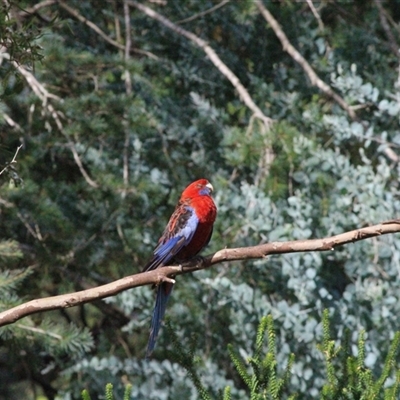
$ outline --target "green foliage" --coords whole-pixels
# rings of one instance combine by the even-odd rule
[[[6,240],[1,242],[0,243],[0,261],[4,261],[2,262],[9,261],[13,258],[15,259],[22,258],[23,255],[18,245],[18,242],[11,240]]]
[[[81,290],[140,271],[150,256],[183,187],[191,180],[205,176],[213,182],[219,214],[207,253],[226,247],[329,236],[399,216],[399,114],[398,53],[391,51],[399,40],[398,25],[400,14],[396,2],[381,3],[393,37],[389,40],[376,2],[314,2],[314,13],[309,2],[264,2],[290,40],[324,82],[353,107],[358,119],[354,121],[336,101],[313,86],[301,67],[285,50],[252,1],[217,3],[210,0],[144,3],[206,41],[240,80],[260,109],[276,122],[269,131],[242,102],[238,92],[200,48],[133,7],[126,16],[121,2],[67,1],[72,13],[59,2],[8,1],[2,12],[0,26],[3,47],[0,72],[0,166],[10,166],[0,178],[0,306],[3,311],[29,300]],[[138,288],[107,300],[24,319],[0,330],[0,393],[9,398],[34,398],[39,391],[44,397],[79,398],[85,386],[93,398],[103,397],[106,383],[112,383],[115,393],[123,393],[126,377],[133,385],[131,397],[167,399],[205,397],[246,398],[248,387],[268,387],[271,393],[297,393],[297,399],[318,399],[325,385],[345,387],[346,373],[364,391],[369,379],[377,385],[382,377],[388,398],[398,395],[399,375],[384,378],[388,345],[400,330],[400,279],[400,238],[396,234],[377,237],[323,253],[286,254],[261,260],[228,263],[178,279],[167,312],[177,340],[162,331],[151,361],[143,360],[154,298],[150,288]],[[275,336],[270,337],[268,324],[263,328],[268,350],[260,335],[254,348],[254,336],[264,315],[274,316]],[[334,344],[320,322],[326,308],[330,310]],[[184,365],[173,357],[180,347],[192,350]],[[291,353],[296,354],[286,386],[280,387]],[[226,344],[231,343],[240,372],[234,368]],[[330,356],[329,365],[314,343],[321,342]],[[128,19],[132,48],[125,53]],[[15,164],[9,164],[19,144],[24,143]]]
[[[33,363],[43,364],[44,357],[51,356],[54,364],[59,364],[66,355],[79,358],[89,351],[93,346],[93,340],[91,332],[85,328],[79,328],[73,324],[65,324],[56,323],[49,317],[45,316],[38,322],[33,318],[28,317],[18,322],[0,328],[0,343],[8,350],[4,354],[8,358],[13,359],[25,348],[24,352],[26,359]],[[23,269],[8,269],[0,270],[0,311],[5,311],[20,304],[22,300],[17,295],[21,286],[26,284],[35,274],[35,268],[31,266]],[[16,241],[4,241],[0,244],[1,258],[1,264],[11,267],[13,259],[21,259],[23,255]],[[0,383],[0,388],[6,392],[7,381]]]
[[[179,341],[178,337],[173,330],[169,322],[167,321],[166,325],[168,332],[172,338],[172,342],[174,346],[174,351],[171,357],[175,358],[179,363],[187,372],[189,377],[193,383],[198,393],[199,397],[203,400],[211,400],[212,398],[210,394],[201,382],[198,371],[198,365],[202,361],[195,356],[196,345],[197,343],[196,337],[193,337],[190,344],[188,349],[185,349]]]
[[[322,387],[319,398],[326,400],[341,399],[396,399],[399,393],[399,386],[400,370],[397,364],[396,360],[400,343],[400,332],[396,333],[390,346],[382,371],[378,377],[374,377],[373,371],[365,366],[365,331],[359,332],[357,347],[357,354],[353,355],[347,337],[343,344],[337,344],[331,334],[329,310],[324,310],[322,320],[322,343],[317,346],[324,358],[326,374],[325,383]],[[273,400],[298,398],[298,394],[291,394],[289,389],[295,354],[291,354],[279,378],[276,344],[275,340],[276,336],[273,319],[271,315],[261,318],[256,335],[253,354],[244,360],[231,343],[227,346],[231,360],[243,382],[247,387],[247,398],[254,400],[269,399]],[[185,349],[179,341],[171,326],[167,324],[168,332],[171,337],[175,350],[172,356],[183,366],[193,383],[198,393],[199,398],[206,399],[213,398],[201,382],[199,374],[199,361],[194,354],[196,341],[192,341],[193,345],[189,349]],[[231,399],[231,386],[226,386],[223,391],[222,399]]]
[[[231,390],[229,386],[228,386],[224,389],[223,400],[231,400]]]
[[[335,346],[335,341],[331,339],[329,316],[329,310],[324,310],[322,323],[323,327],[323,342],[319,347],[324,356],[326,365],[327,375],[327,383],[323,386],[321,394],[321,399],[331,400],[336,399],[393,399],[398,397],[399,391],[399,385],[398,381],[400,371],[397,365],[396,359],[400,343],[400,332],[396,333],[390,347],[380,376],[375,379],[373,371],[365,366],[365,331],[361,331],[358,338],[357,355],[352,355],[352,351],[349,343],[339,346]],[[391,376],[395,378],[390,387],[384,387],[385,383]]]
[[[15,6],[21,5],[14,1],[10,1],[1,5],[0,12],[0,45],[6,49],[7,53],[7,57],[10,61],[14,61],[20,64],[28,64],[32,65],[43,58],[40,46],[35,42],[42,35],[40,26],[34,18],[25,18],[29,15],[24,15],[23,6],[17,13]],[[19,17],[17,14],[21,14]]]
[[[106,385],[104,398],[107,400],[114,400],[115,398],[113,392],[113,385],[110,383]],[[130,398],[130,394],[132,389],[132,385],[128,384],[129,385],[126,385],[123,397],[123,400],[129,400]],[[81,396],[82,396],[82,400],[92,400],[90,396],[89,391],[85,389],[84,391],[83,389]]]
[[[277,372],[278,367],[275,338],[275,334],[272,316],[262,318],[259,326],[257,332],[254,355],[246,360],[251,367],[253,372],[251,376],[247,371],[246,365],[240,357],[234,350],[232,345],[228,346],[230,356],[240,376],[248,387],[249,393],[249,398],[253,400],[262,399],[281,399],[283,391],[288,384],[290,377],[290,373],[294,359],[294,354],[290,355],[285,371],[282,377],[278,379]],[[264,346],[265,336],[267,336],[268,350],[264,355]]]

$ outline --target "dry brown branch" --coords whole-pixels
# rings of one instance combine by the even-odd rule
[[[127,3],[131,6],[136,8],[144,13],[148,16],[158,21],[174,32],[190,40],[191,41],[203,50],[211,61],[218,69],[231,83],[237,91],[241,99],[250,110],[254,113],[256,117],[263,121],[268,130],[271,126],[273,120],[265,115],[255,103],[247,90],[240,81],[239,79],[227,65],[223,62],[215,51],[211,48],[207,42],[191,32],[188,31],[175,24],[165,17],[146,6],[133,0],[127,0]]]
[[[230,0],[224,0],[214,6],[202,12],[195,14],[190,17],[174,22],[177,24],[183,24],[194,20],[202,17],[213,12],[222,7],[230,2]]]
[[[312,251],[333,251],[336,247],[385,234],[400,232],[400,218],[364,228],[358,229],[322,239],[300,240],[285,242],[273,242],[251,247],[224,249],[203,258],[195,259],[181,266],[170,266],[126,277],[104,285],[73,293],[33,300],[22,304],[6,311],[0,313],[0,326],[11,324],[26,316],[41,312],[58,309],[71,307],[112,296],[131,288],[152,284],[158,284],[175,276],[207,268],[226,261],[234,261],[266,258],[268,255]]]
[[[260,12],[271,27],[283,46],[283,50],[287,52],[303,69],[309,78],[312,85],[318,87],[323,92],[334,100],[347,112],[351,119],[356,120],[357,118],[354,111],[346,102],[342,97],[332,90],[332,88],[322,80],[321,80],[308,62],[297,50],[291,43],[278,22],[264,5],[261,0],[255,1]]]

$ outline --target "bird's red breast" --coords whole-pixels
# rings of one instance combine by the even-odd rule
[[[210,195],[213,190],[212,185],[205,179],[201,179],[192,183],[184,190],[176,207],[160,239],[156,248],[153,253],[153,257],[143,270],[148,271],[168,265],[171,262],[181,262],[188,261],[199,253],[207,244],[211,237],[213,229],[213,224],[216,218],[217,210],[213,200]],[[164,282],[159,285],[157,291],[156,304],[154,309],[149,340],[146,355],[148,358],[155,347],[156,340],[166,308],[167,301],[171,293],[173,285],[171,282]]]
[[[177,259],[182,260],[187,260],[198,254],[208,243],[211,237],[212,232],[217,213],[217,209],[213,200],[210,195],[213,189],[212,185],[205,179],[201,179],[189,185],[183,192],[180,199],[178,207],[183,205],[191,207],[194,211],[199,221],[197,228],[189,244],[183,248],[181,250],[176,256]]]

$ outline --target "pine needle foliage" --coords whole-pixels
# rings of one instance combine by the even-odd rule
[[[396,358],[400,344],[400,332],[396,333],[388,351],[382,372],[379,377],[375,378],[372,370],[365,366],[366,353],[365,348],[365,331],[360,332],[357,345],[357,356],[352,355],[349,336],[347,332],[342,345],[338,345],[332,337],[330,330],[329,311],[325,309],[322,319],[322,328],[323,332],[322,343],[317,346],[324,356],[326,371],[326,381],[321,390],[320,398],[324,400],[337,400],[341,399],[362,400],[380,399],[385,400],[398,398],[400,385],[400,371],[396,363]],[[257,331],[254,355],[245,361],[239,356],[232,345],[227,346],[232,361],[249,392],[249,398],[253,400],[266,399],[295,399],[297,394],[288,394],[286,388],[290,387],[291,370],[294,360],[293,353],[290,357],[282,377],[278,377],[278,370],[275,337],[275,333],[272,316],[262,318]],[[394,378],[394,383],[389,387],[384,387],[390,377]],[[268,344],[267,353],[263,353],[265,339]],[[252,371],[249,373],[249,365]]]
[[[319,399],[324,400],[398,400],[400,387],[400,370],[395,362],[400,344],[400,332],[396,333],[390,346],[381,375],[375,378],[372,371],[365,366],[366,353],[365,348],[365,332],[361,331],[358,338],[357,349],[357,355],[352,355],[349,336],[347,332],[342,344],[337,344],[332,337],[330,330],[329,311],[324,310],[322,320],[322,342],[317,346],[324,356],[326,371],[326,381],[321,390]],[[278,366],[276,344],[276,337],[273,319],[270,315],[262,318],[258,327],[254,347],[254,354],[245,360],[238,353],[234,346],[228,344],[228,351],[233,364],[241,378],[247,387],[247,398],[251,400],[294,400],[299,397],[297,393],[291,393],[293,389],[290,382],[295,354],[291,354],[286,366],[282,372]],[[192,338],[188,347],[184,347],[168,321],[166,327],[169,335],[172,339],[174,351],[170,355],[186,370],[198,393],[198,398],[205,400],[217,398],[224,400],[231,400],[232,388],[228,386],[217,396],[213,396],[201,382],[199,371],[200,358],[195,356],[196,338]],[[110,382],[105,388],[105,399],[114,400],[113,387]],[[132,389],[131,384],[125,387],[124,400],[128,400]],[[82,393],[82,400],[91,400],[89,392],[85,389]],[[393,382],[388,388],[388,383],[388,378],[392,378]]]
[[[0,296],[0,302],[2,298],[6,293],[11,293],[17,289],[26,279],[28,277],[34,272],[34,267],[29,267],[25,269],[8,270],[0,271],[0,290],[2,294]]]
[[[35,323],[31,318],[26,318],[18,323],[0,328],[0,338],[9,344],[9,348],[22,347],[29,344],[33,352],[40,350],[57,358],[61,358],[67,355],[73,355],[77,357],[81,357],[86,352],[90,350],[93,346],[93,339],[90,331],[86,328],[79,328],[72,324],[56,324],[49,318],[42,319],[39,323]]]
[[[110,383],[109,382],[106,386],[105,395],[105,399],[108,400],[114,400],[113,391],[113,385]]]
[[[113,386],[111,383],[107,383],[105,389],[105,393],[104,398],[107,400],[114,400],[116,399],[113,392]],[[132,390],[132,386],[133,385],[130,384],[126,385],[123,397],[123,400],[129,400]],[[81,394],[82,398],[82,400],[92,400],[88,390],[84,389]]]
[[[231,389],[228,385],[227,387],[225,387],[223,395],[223,400],[231,400]]]
[[[8,260],[11,258],[15,259],[19,259],[22,258],[22,253],[19,246],[17,241],[11,240],[5,240],[0,242],[0,261]]]
[[[174,359],[186,370],[190,379],[193,383],[199,395],[202,400],[211,400],[212,398],[210,394],[204,386],[201,381],[198,372],[198,367],[200,360],[195,354],[196,344],[197,341],[195,336],[192,337],[190,341],[188,350],[185,349],[173,329],[171,325],[169,320],[167,318],[165,325],[169,335],[171,336],[174,350],[174,353],[170,355]]]
[[[327,374],[327,383],[322,387],[321,399],[325,400],[348,399],[354,400],[391,399],[398,398],[399,392],[399,387],[400,371],[396,363],[396,358],[400,343],[400,332],[396,333],[387,354],[383,369],[379,377],[375,378],[372,371],[365,366],[366,353],[365,350],[365,331],[361,331],[358,338],[357,351],[357,356],[352,355],[348,340],[345,340],[343,345],[336,345],[334,340],[331,337],[330,330],[329,311],[325,310],[323,314],[322,324],[323,330],[323,338],[322,343],[318,346],[324,357]],[[384,388],[384,385],[391,376],[395,376],[395,382],[390,388]]]
[[[288,362],[282,377],[278,377],[275,333],[272,316],[268,316],[262,318],[257,331],[254,355],[245,361],[235,352],[233,346],[229,344],[228,349],[231,359],[237,370],[240,376],[248,387],[251,400],[269,399],[273,400],[282,398],[284,388],[289,384],[291,368],[294,360],[294,354],[290,355]],[[264,355],[264,344],[266,340],[268,344],[268,350]],[[248,368],[246,364],[250,365],[252,370],[251,375],[248,371]]]
[[[0,328],[0,339],[6,343],[9,350],[28,346],[35,354],[39,349],[58,358],[68,354],[80,357],[92,348],[93,344],[93,338],[88,328],[79,328],[73,324],[56,323],[49,317],[44,317],[37,322],[34,318],[29,317],[20,322]],[[8,309],[21,303],[22,299],[17,295],[17,291],[34,272],[34,267],[28,267],[23,269],[10,269],[0,270],[0,311]],[[0,243],[0,258],[6,260],[20,257],[17,244],[12,241],[9,241]]]

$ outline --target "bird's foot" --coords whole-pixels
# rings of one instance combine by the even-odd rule
[[[190,268],[190,270],[192,270],[194,266],[195,267],[200,270],[203,265],[205,260],[204,257],[197,255],[196,255],[188,261],[183,263],[178,264],[179,270],[179,272],[183,272],[185,268]]]
[[[169,283],[174,284],[176,283],[175,279],[174,279],[167,277],[162,277],[161,281],[164,282],[165,282]]]
[[[204,257],[200,256],[201,255],[197,255],[191,259],[191,263],[194,263],[194,266],[199,269],[203,266],[204,261]]]

